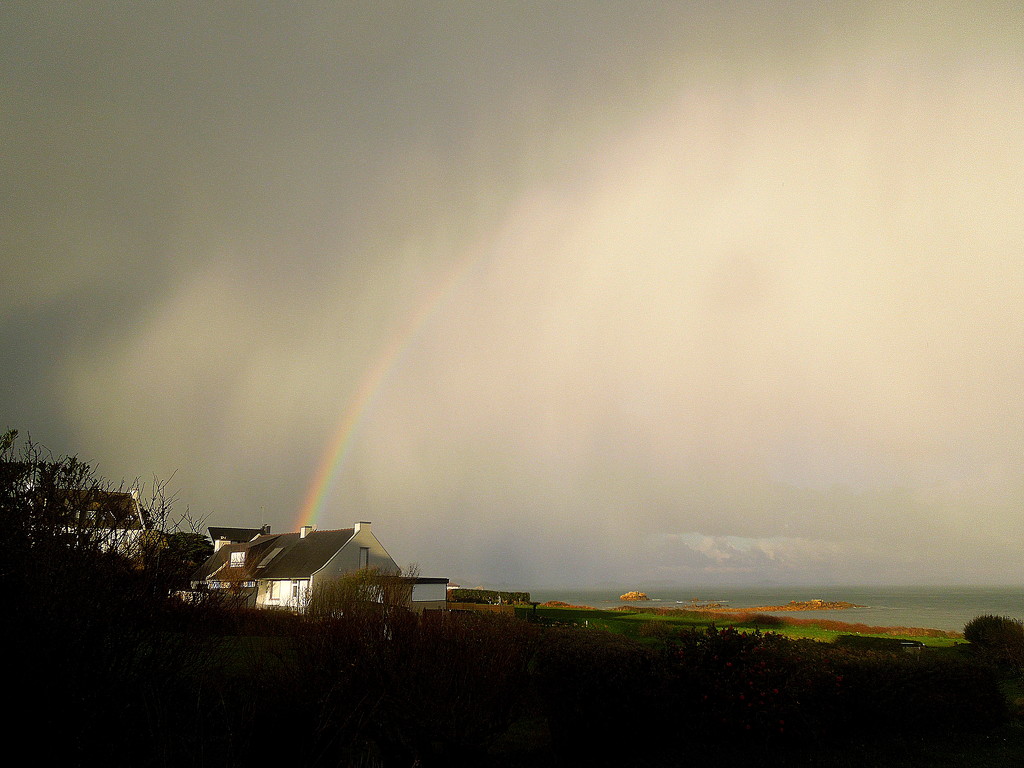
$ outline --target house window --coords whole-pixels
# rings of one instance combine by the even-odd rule
[[[270,581],[268,584],[268,589],[267,596],[268,600],[278,600],[279,596],[278,583],[275,581]]]
[[[359,568],[367,568],[369,565],[369,551],[370,551],[368,547],[360,547],[359,554]]]
[[[245,551],[230,552],[230,567],[235,568],[244,566],[245,562]]]

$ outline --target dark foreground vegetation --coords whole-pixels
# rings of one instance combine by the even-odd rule
[[[205,766],[683,766],[722,761],[768,766],[1017,766],[1024,755],[1024,740],[1013,702],[1020,693],[1019,623],[1000,617],[979,617],[966,634],[972,644],[907,652],[891,644],[828,643],[748,629],[679,626],[653,631],[654,624],[637,622],[634,637],[593,628],[585,619],[548,627],[528,607],[519,615],[437,612],[417,616],[391,605],[359,600],[362,581],[325,595],[307,615],[236,609],[229,596],[186,602],[173,596],[191,562],[159,536],[150,551],[123,554],[67,525],[62,483],[89,484],[88,469],[70,460],[15,453],[11,439],[0,445],[0,507],[5,554],[0,567],[8,591],[7,622],[9,698],[15,705],[9,731],[30,748],[34,760],[44,765]]]

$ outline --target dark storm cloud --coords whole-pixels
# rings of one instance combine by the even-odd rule
[[[115,478],[175,474],[180,500],[215,523],[292,525],[342,414],[370,388],[319,522],[331,528],[370,518],[397,559],[462,580],[538,583],[609,580],[1008,580],[1019,552],[1021,339],[1024,148],[1020,11],[1004,6],[781,3],[759,4],[225,4],[6,3],[0,13],[2,89],[0,345],[3,417],[58,451],[78,452]],[[968,558],[985,563],[970,573],[949,564]],[[382,378],[369,375],[389,348]]]

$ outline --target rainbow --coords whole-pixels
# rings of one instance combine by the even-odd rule
[[[409,348],[422,328],[452,290],[479,259],[466,256],[456,263],[439,283],[388,339],[364,373],[355,392],[344,409],[325,452],[320,460],[300,510],[294,530],[306,525],[316,525],[334,480],[351,449],[356,434],[378,391],[390,372],[396,367],[404,351]]]
[[[479,239],[469,244],[464,253],[417,307],[394,332],[382,347],[364,373],[355,392],[344,409],[325,452],[320,460],[298,515],[296,528],[306,525],[316,525],[335,478],[351,450],[355,437],[381,386],[401,360],[404,351],[411,347],[417,335],[457,286],[473,268],[485,265],[509,250],[510,242],[520,243],[518,236],[523,230],[544,232],[557,224],[559,207],[551,192],[543,189],[534,189],[524,193],[509,208],[507,214],[496,229],[481,234]]]

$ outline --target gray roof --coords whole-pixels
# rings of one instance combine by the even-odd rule
[[[313,531],[303,538],[297,533],[291,533],[278,536],[267,554],[279,547],[283,550],[266,563],[257,563],[256,578],[306,578],[324,566],[354,535],[354,528],[322,531]]]
[[[354,535],[354,528],[313,532],[303,538],[297,533],[259,535],[251,541],[224,545],[199,568],[193,578],[197,580],[212,578],[222,581],[269,579],[293,579],[308,578],[327,563]],[[242,567],[230,568],[230,552],[246,551],[245,563]]]

